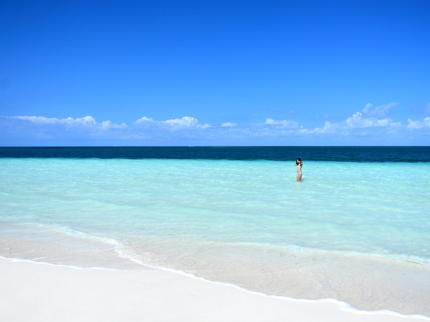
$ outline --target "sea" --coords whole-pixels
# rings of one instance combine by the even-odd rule
[[[154,268],[178,270],[210,280],[236,284],[246,289],[273,295],[312,299],[333,298],[350,303],[354,307],[367,310],[389,309],[400,313],[430,315],[430,147],[318,147],[0,147],[0,256],[84,267],[102,267],[118,269],[139,269]],[[295,161],[297,157],[303,160],[303,181],[297,183]]]

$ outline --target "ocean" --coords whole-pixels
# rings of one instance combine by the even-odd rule
[[[330,297],[347,301],[356,307],[370,310],[387,308],[400,312],[430,315],[429,295],[430,277],[430,147],[61,147],[29,148],[0,148],[0,256],[20,258],[86,267],[92,266],[133,269],[145,266],[175,269],[209,279],[237,284],[245,288],[271,294],[301,298],[315,298]],[[303,182],[297,182],[294,161],[299,156],[303,161]]]

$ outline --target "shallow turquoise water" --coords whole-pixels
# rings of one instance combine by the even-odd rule
[[[133,160],[111,159],[0,159],[0,225],[17,224],[62,231],[66,234],[79,232],[129,243],[145,243],[152,238],[162,239],[191,240],[197,244],[201,242],[221,242],[286,247],[300,252],[317,250],[358,253],[401,258],[430,264],[430,163],[388,163],[318,162],[304,162],[304,182],[297,183],[295,177],[296,168],[292,162],[206,160],[165,160],[149,159]]]

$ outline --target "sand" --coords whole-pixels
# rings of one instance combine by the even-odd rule
[[[348,304],[331,299],[321,300],[300,300],[263,294],[246,290],[234,285],[209,281],[179,272],[155,269],[139,270],[119,270],[99,268],[80,268],[4,258],[0,258],[0,321],[7,321],[323,321],[430,321],[430,318],[417,315],[402,315],[389,311],[368,312],[351,308]]]

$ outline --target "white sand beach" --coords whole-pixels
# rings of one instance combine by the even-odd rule
[[[212,282],[178,272],[152,269],[144,270],[119,270],[96,268],[84,269],[29,261],[0,258],[0,320],[5,321],[331,321],[430,321],[430,318],[417,315],[402,315],[389,311],[370,312],[353,309],[348,304],[331,299],[323,300],[300,300],[282,297],[270,296],[242,289],[234,285]]]

